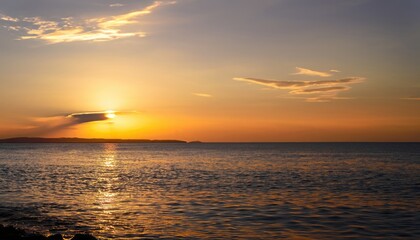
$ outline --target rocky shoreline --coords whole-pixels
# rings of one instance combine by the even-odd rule
[[[48,237],[41,234],[35,233],[30,233],[22,229],[11,226],[4,226],[0,224],[0,240],[64,240],[63,236],[60,234],[56,234],[48,236]],[[89,234],[76,234],[69,240],[99,240],[93,236]]]

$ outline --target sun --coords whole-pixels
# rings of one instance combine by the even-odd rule
[[[114,119],[116,116],[115,111],[109,110],[105,112],[105,117],[107,117],[109,119]]]

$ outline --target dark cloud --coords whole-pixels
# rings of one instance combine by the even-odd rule
[[[107,116],[105,116],[111,112],[90,112],[86,113],[74,113],[67,116],[73,122],[76,124],[84,123],[88,122],[97,121],[102,121],[110,119]]]
[[[48,134],[82,124],[92,122],[102,121],[106,121],[112,124],[112,118],[124,115],[138,114],[136,111],[98,111],[96,112],[85,112],[73,113],[55,116],[47,117],[40,117],[32,119],[31,127],[17,131],[23,136],[40,136]]]

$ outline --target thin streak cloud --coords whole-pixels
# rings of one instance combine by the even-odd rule
[[[62,18],[59,20],[46,20],[40,17],[27,17],[19,19],[4,15],[0,15],[0,20],[6,23],[5,27],[11,30],[20,32],[23,35],[17,39],[21,40],[37,39],[52,43],[74,42],[81,41],[108,41],[130,37],[143,37],[147,35],[144,31],[124,31],[122,27],[138,23],[141,17],[151,14],[153,11],[162,6],[175,3],[174,1],[168,2],[160,1],[156,1],[142,9],[113,16],[78,20],[72,17]]]
[[[307,89],[299,89],[291,91],[289,92],[292,94],[309,94],[320,93],[331,92],[346,91],[350,89],[350,87],[346,86],[338,86],[334,87],[317,88]]]
[[[296,67],[297,72],[296,73],[292,73],[292,75],[301,75],[312,76],[327,77],[332,76],[332,74],[328,72],[324,72],[312,70],[304,68],[298,67]]]
[[[213,97],[211,94],[203,93],[193,93],[193,95],[200,97],[210,98]]]
[[[120,7],[124,6],[124,4],[116,3],[108,5],[111,7]]]
[[[403,100],[407,100],[420,101],[420,97],[409,97],[405,98],[400,98]]]
[[[319,103],[330,102],[334,100],[340,100],[350,99],[352,98],[342,97],[338,97],[334,94],[330,95],[324,95],[316,97],[312,97],[306,98],[306,102]]]

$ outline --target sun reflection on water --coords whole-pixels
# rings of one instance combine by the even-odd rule
[[[95,197],[95,200],[97,207],[98,212],[97,215],[100,227],[102,230],[112,234],[115,232],[115,211],[117,208],[118,194],[115,190],[116,183],[117,179],[117,174],[115,170],[116,166],[116,144],[112,143],[105,143],[103,146],[103,153],[100,158],[100,163],[98,164],[102,170],[98,171],[96,186],[98,191]]]
[[[113,143],[107,143],[105,144],[104,145],[104,154],[102,157],[103,161],[103,165],[107,167],[115,167],[115,161],[116,145]]]

